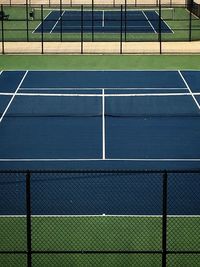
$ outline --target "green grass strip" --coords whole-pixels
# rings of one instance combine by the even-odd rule
[[[117,70],[152,69],[200,69],[200,55],[161,55],[117,55],[65,55],[33,55],[2,55],[0,58],[0,69],[7,70],[18,70],[22,69],[35,70],[45,70],[49,69],[54,70],[71,70],[69,69],[78,70],[108,70],[110,69]]]
[[[117,267],[124,266],[131,266],[146,267],[148,266],[161,267],[161,254],[85,254],[84,250],[156,250],[161,251],[162,241],[162,217],[109,217],[105,216],[95,217],[41,217],[32,217],[32,248],[34,251],[47,250],[78,250],[84,252],[80,254],[32,254],[33,266],[46,266],[50,267],[58,266],[91,267],[95,266],[99,267],[104,266],[108,267],[113,266]],[[169,250],[199,250],[199,241],[200,229],[199,227],[200,217],[176,217],[174,218],[168,218],[167,245]],[[0,219],[1,232],[0,237],[0,250],[26,250],[26,217],[10,217]],[[179,255],[168,255],[169,266],[187,266],[198,267],[200,255],[194,254],[181,254]],[[21,267],[26,265],[26,259],[25,255],[10,254],[0,254],[0,266]]]

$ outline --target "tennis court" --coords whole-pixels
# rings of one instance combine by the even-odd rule
[[[161,28],[162,33],[171,33],[173,32],[166,22],[162,18],[160,27],[159,24],[159,16],[158,11],[154,10],[146,11],[140,10],[134,11],[110,11],[106,10],[96,11],[58,11],[50,11],[42,23],[34,30],[34,33],[39,33],[42,31],[45,33],[58,33],[61,31],[64,33],[79,33],[82,31],[86,33],[96,32],[97,33],[120,33],[121,31],[125,31],[128,33],[159,33],[159,29]]]
[[[26,266],[27,257],[28,224],[31,230],[31,260],[33,266],[67,266],[72,263],[76,266],[130,266],[135,264],[140,267],[153,266],[161,266],[162,259],[163,225],[163,194],[167,200],[167,248],[174,253],[167,256],[168,265],[185,266],[198,266],[199,254],[193,253],[199,249],[199,178],[200,148],[200,71],[194,71],[59,71],[33,71],[2,71],[0,75],[0,168],[1,172],[0,223],[3,230],[0,235],[1,258],[0,262],[2,266]],[[31,225],[27,220],[27,172],[22,169],[31,169],[30,191]],[[163,191],[163,172],[168,168],[168,193]],[[140,170],[160,169],[164,171],[136,171]],[[186,255],[183,251],[189,251],[194,254]],[[180,172],[170,171],[170,169],[180,169]],[[53,170],[43,172],[38,169]],[[56,169],[66,169],[63,172]]]
[[[1,147],[0,156],[0,165],[1,169],[13,168],[28,169],[45,167],[50,168],[101,168],[132,168],[137,169],[194,168],[199,166],[200,156],[199,134],[200,130],[199,116],[200,112],[200,91],[199,87],[200,75],[198,71],[2,71],[0,78],[1,103],[0,142]]]

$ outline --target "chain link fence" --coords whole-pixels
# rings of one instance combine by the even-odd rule
[[[142,267],[159,266],[174,266],[178,267],[189,266],[196,267],[200,265],[200,171],[129,171],[125,170],[107,171],[97,171],[16,171],[0,171],[0,266],[20,266],[88,266],[138,266]]]
[[[162,2],[157,0],[151,3],[140,3],[139,1],[131,2],[126,0],[122,3],[118,1],[103,4],[95,1],[82,3],[73,1],[69,3],[61,0],[58,2],[40,3],[27,1],[20,4],[15,2],[1,4],[0,19],[0,29],[1,53],[22,53],[27,50],[30,53],[59,53],[82,54],[115,53],[122,54],[142,52],[145,53],[161,53],[166,51],[166,46],[177,46],[177,52],[181,52],[182,48],[181,42],[186,46],[186,42],[196,45],[200,38],[200,19],[197,15],[199,4],[192,1],[180,2],[173,1]],[[200,51],[200,47],[197,46],[198,53]]]

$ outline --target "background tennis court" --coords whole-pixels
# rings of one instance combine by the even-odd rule
[[[200,25],[199,18],[188,11],[187,6],[180,5],[170,5],[162,6],[160,11],[157,5],[144,5],[128,6],[123,5],[114,7],[107,6],[85,6],[81,7],[76,5],[72,7],[63,5],[55,5],[51,7],[44,5],[34,5],[30,6],[20,5],[3,5],[4,12],[9,15],[9,20],[5,20],[3,23],[3,41],[31,41],[35,42],[60,41],[67,42],[71,41],[76,42],[97,42],[102,41],[119,42],[120,40],[123,42],[146,41],[159,41],[159,35],[162,34],[162,41],[178,41],[199,40],[199,29]],[[34,9],[34,21],[30,18],[29,13]]]
[[[103,10],[101,11],[85,11],[82,13],[79,11],[51,11],[45,18],[42,25],[41,23],[35,30],[34,33],[40,33],[42,30],[46,33],[58,33],[62,30],[63,33],[71,32],[72,33],[81,32],[83,26],[83,32],[87,32],[91,33],[92,31],[96,32],[109,33],[120,33],[122,26],[122,30],[126,30],[127,32],[140,33],[146,32],[147,33],[159,33],[159,14],[155,11],[121,11],[109,11]],[[172,33],[172,32],[168,25],[162,20],[161,24],[161,28],[162,32],[167,33]]]

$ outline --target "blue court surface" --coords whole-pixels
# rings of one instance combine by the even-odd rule
[[[195,169],[200,167],[200,71],[195,71],[1,71],[0,79],[0,169],[130,169]]]
[[[159,15],[157,11],[129,11],[125,12],[115,11],[105,11],[83,11],[83,14],[79,11],[52,11],[46,16],[44,20],[34,31],[34,33],[41,33],[42,29],[44,33],[58,33],[62,31],[64,33],[79,33],[82,31],[86,33],[96,32],[97,33],[120,33],[121,31],[129,33],[159,33]],[[161,20],[161,33],[171,33],[173,32],[164,20]]]

